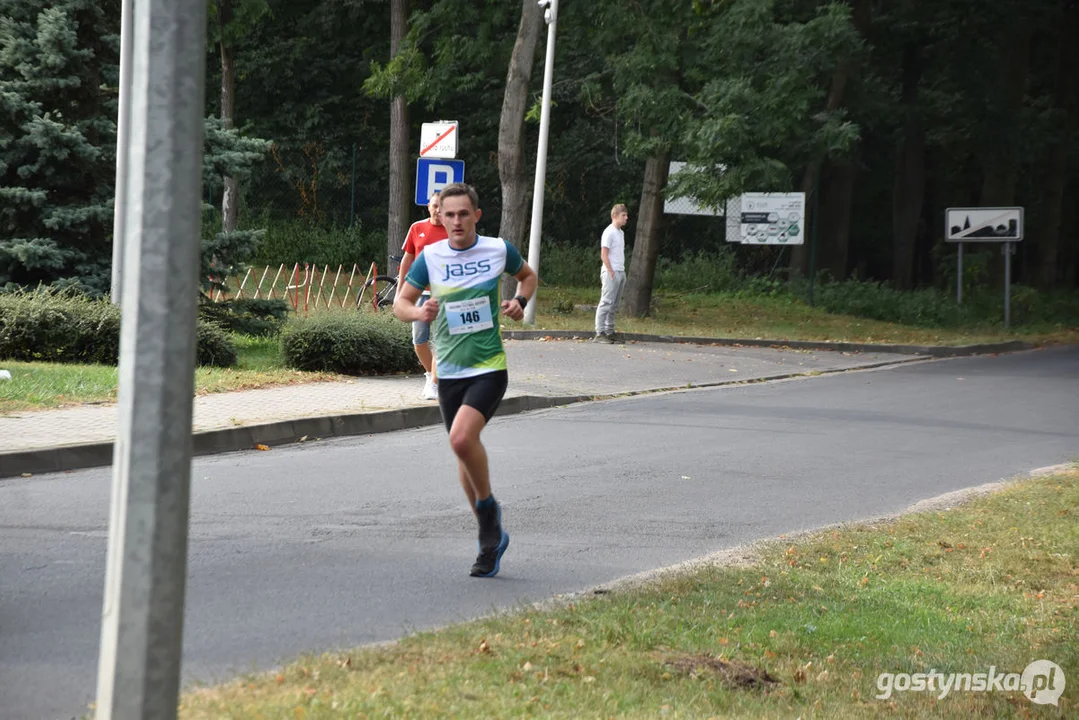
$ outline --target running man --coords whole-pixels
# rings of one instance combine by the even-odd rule
[[[501,527],[501,508],[491,492],[488,457],[479,435],[498,407],[508,386],[507,364],[497,313],[519,322],[537,286],[537,276],[515,248],[503,239],[476,235],[476,224],[482,215],[476,190],[462,183],[454,183],[441,189],[441,218],[449,239],[426,246],[413,263],[394,303],[394,315],[405,323],[423,320],[432,324],[438,377],[438,398],[450,445],[458,460],[459,480],[479,525],[479,553],[469,573],[475,577],[492,577],[499,572],[500,560],[509,543],[509,536]],[[501,276],[505,272],[517,278],[519,294],[512,300],[500,301]],[[433,297],[420,307],[415,304],[422,290],[429,286]]]
[[[437,191],[429,197],[428,205],[429,219],[411,224],[403,248],[403,255],[400,265],[397,287],[402,288],[410,267],[423,248],[427,245],[447,238],[447,233],[440,219],[440,205],[439,192]],[[434,400],[438,398],[437,387],[437,373],[433,356],[429,343],[430,333],[430,323],[421,321],[412,322],[412,334],[415,353],[425,372],[425,383],[420,397],[427,400]],[[422,306],[430,297],[430,292],[425,289],[416,303]]]

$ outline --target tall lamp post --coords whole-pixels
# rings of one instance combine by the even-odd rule
[[[529,245],[528,262],[534,271],[539,275],[540,252],[548,135],[550,114],[550,100],[552,84],[558,4],[558,0],[538,0],[539,6],[545,8],[544,17],[548,27],[543,91],[532,212]],[[534,324],[537,303],[535,295],[525,309],[523,321],[528,324]]]
[[[119,93],[117,127],[117,139],[112,250],[110,297],[112,304],[119,305],[121,301],[124,249],[127,180],[129,163],[128,152],[130,141],[129,126],[132,64],[133,60],[134,0],[121,0],[121,37],[119,71]]]

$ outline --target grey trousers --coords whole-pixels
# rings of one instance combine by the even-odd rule
[[[597,307],[595,319],[595,334],[606,334],[614,332],[614,321],[626,281],[626,275],[624,271],[616,271],[613,279],[605,268],[601,268],[601,294],[600,301]]]

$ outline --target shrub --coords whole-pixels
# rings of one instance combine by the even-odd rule
[[[237,362],[237,352],[235,346],[226,330],[212,322],[204,321],[199,321],[196,330],[197,345],[196,356],[196,363],[200,366],[209,366],[225,368],[235,366]]]
[[[91,299],[70,289],[39,288],[31,291],[21,290],[0,295],[0,358],[31,362],[57,362],[116,365],[119,357],[121,309],[104,299]],[[197,363],[231,367],[236,361],[236,351],[227,333],[219,327],[200,321],[197,334]]]
[[[398,321],[387,313],[369,313],[352,310],[333,310],[301,318],[293,318],[286,325],[281,334],[281,349],[286,365],[297,370],[334,372],[351,375],[369,375],[416,371],[420,368],[413,349],[409,325]]]
[[[72,314],[72,320],[75,326],[73,337],[74,356],[84,362],[111,365],[118,365],[121,321],[120,308],[104,300],[82,303],[80,310]]]
[[[939,291],[931,288],[907,291],[900,291],[878,282],[868,281],[849,280],[842,282],[817,284],[814,301],[822,308],[832,313],[847,314],[870,319],[922,327],[934,327],[955,325],[973,319],[973,309],[969,306],[957,306]]]
[[[565,244],[551,242],[542,245],[540,266],[541,282],[546,285],[565,287],[599,287],[599,272],[601,265],[598,242],[595,247],[579,247]],[[523,252],[527,260],[527,247]]]
[[[655,280],[655,288],[671,292],[728,292],[738,290],[743,282],[734,254],[727,246],[721,246],[716,250],[684,254],[678,262],[662,257],[658,258]]]
[[[927,288],[901,292],[883,283],[868,281],[848,280],[843,282],[820,283],[816,286],[815,298],[818,305],[830,312],[922,327],[956,327],[982,324],[997,325],[1003,322],[1003,289],[984,287],[964,293],[962,306],[955,303],[954,290]],[[1018,284],[1012,286],[1010,298],[1012,322],[1028,326],[1046,323],[1073,326],[1079,318],[1079,293],[1063,290],[1045,291]]]
[[[201,319],[212,322],[223,328],[236,333],[256,337],[269,337],[276,336],[287,319],[289,310],[289,303],[282,299],[242,299],[219,302],[211,302],[203,298],[199,308],[199,315]]]
[[[48,288],[41,288],[33,291],[20,290],[0,295],[0,357],[23,361],[69,362],[104,362],[95,358],[77,358],[75,344],[78,339],[76,328],[78,314],[93,302],[70,290],[59,291]],[[103,336],[101,342],[107,342],[108,338]]]

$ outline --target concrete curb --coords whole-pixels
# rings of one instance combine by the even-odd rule
[[[260,444],[273,447],[319,439],[381,433],[440,424],[442,420],[438,406],[418,406],[380,412],[308,417],[260,424],[218,429],[193,433],[193,456],[200,456],[254,449]],[[114,442],[103,442],[63,445],[0,453],[0,478],[75,470],[112,465]],[[590,395],[549,397],[528,395],[505,398],[497,415],[508,415],[593,399]]]
[[[441,424],[439,407],[431,405],[367,413],[306,417],[280,421],[197,432],[193,434],[193,456],[200,456],[254,449],[259,445],[273,447],[319,439],[381,433]],[[556,396],[521,395],[506,397],[495,414],[501,416],[578,403],[692,389],[752,384],[872,369],[920,361],[925,358],[913,357],[845,368],[785,373],[746,379],[738,379],[599,394]],[[0,478],[67,471],[112,465],[113,459],[113,441],[75,444],[0,453]]]
[[[654,335],[635,333],[617,333],[620,339],[626,341],[711,345],[798,349],[840,352],[889,353],[938,357],[958,357],[1030,350],[1036,348],[1034,344],[1018,341],[1010,341],[1001,343],[952,346],[897,345],[839,342],[725,338]],[[531,340],[546,338],[591,340],[593,333],[585,331],[557,331],[507,330],[503,329],[502,335],[504,339]]]

